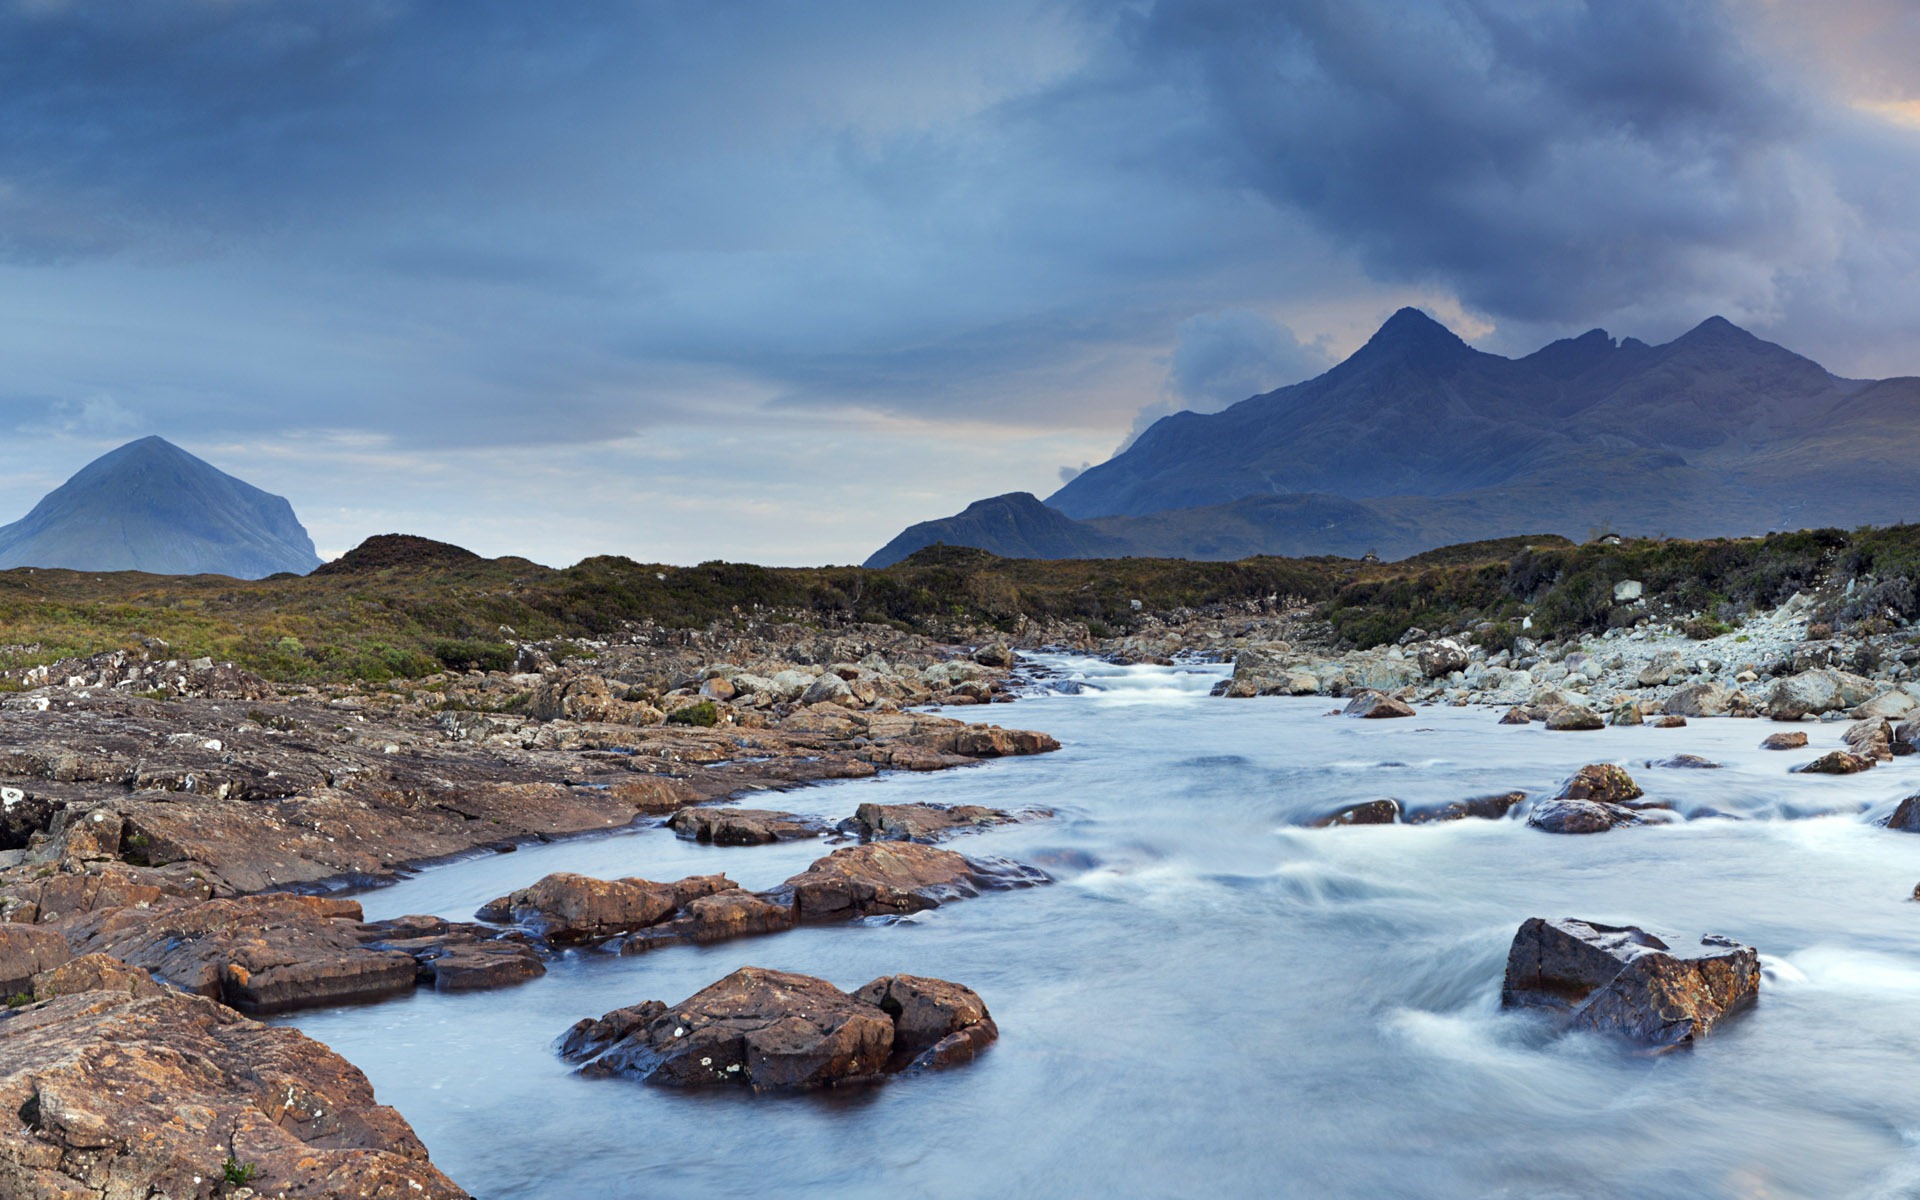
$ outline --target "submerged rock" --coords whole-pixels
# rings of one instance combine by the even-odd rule
[[[1323,828],[1336,826],[1390,824],[1395,823],[1400,819],[1402,807],[1399,801],[1390,797],[1345,806],[1308,822],[1311,827]]]
[[[1500,719],[1498,723],[1502,725],[1529,725],[1532,719],[1527,709],[1518,705],[1509,709]]]
[[[1688,723],[1684,716],[1674,715],[1664,715],[1654,722],[1654,728],[1679,728],[1686,727]]]
[[[746,966],[672,1007],[652,1001],[577,1023],[561,1040],[560,1053],[589,1076],[621,1075],[668,1086],[738,1085],[762,1089],[796,1089],[873,1081],[890,1072],[964,1062],[997,1037],[997,1028],[980,997],[969,989],[945,981],[908,976],[883,976],[850,995],[815,977]]]
[[[1701,939],[1706,951],[1692,956],[1676,955],[1663,940],[1635,927],[1616,927],[1572,919],[1554,920],[1531,918],[1521,926],[1510,948],[1502,990],[1502,1006],[1544,1008],[1561,1013],[1565,1026],[1620,1037],[1659,1052],[1687,1045],[1757,998],[1760,980],[1758,953],[1751,947],[1713,936]]]
[[[1416,716],[1414,709],[1403,701],[1384,693],[1368,691],[1354,697],[1341,712],[1343,716],[1374,719]]]
[[[1408,810],[1403,818],[1407,824],[1423,824],[1468,819],[1500,820],[1506,817],[1515,808],[1526,801],[1527,793],[1519,791],[1477,797],[1445,804]]]
[[[1654,768],[1681,769],[1721,769],[1723,764],[1692,754],[1683,753],[1663,759],[1649,761],[1647,765]]]

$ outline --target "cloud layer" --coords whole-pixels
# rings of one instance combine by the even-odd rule
[[[1898,0],[1799,6],[1776,0],[1153,0],[1134,4],[993,0],[934,5],[625,2],[428,4],[423,0],[18,0],[0,11],[0,428],[0,505],[19,511],[102,448],[149,431],[234,457],[219,464],[293,497],[334,551],[390,526],[459,537],[484,550],[564,559],[602,550],[662,558],[858,559],[902,525],[996,490],[1050,490],[1058,463],[1099,460],[1135,422],[1181,407],[1216,408],[1322,370],[1402,302],[1427,305],[1487,348],[1512,353],[1590,326],[1661,339],[1717,311],[1851,374],[1920,371],[1920,215],[1909,201],[1920,182],[1920,28]]]

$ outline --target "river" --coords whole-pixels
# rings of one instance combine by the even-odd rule
[[[291,1022],[356,1062],[425,1139],[438,1165],[484,1200],[648,1197],[1907,1197],[1920,1195],[1920,912],[1920,840],[1869,823],[1920,786],[1920,758],[1846,778],[1795,776],[1787,768],[1839,743],[1839,725],[1808,726],[1814,746],[1798,753],[1757,749],[1774,724],[1726,719],[1576,733],[1501,726],[1487,709],[1427,709],[1409,721],[1330,718],[1327,699],[1218,700],[1205,694],[1224,669],[1131,667],[1056,658],[1087,690],[958,714],[1052,732],[1062,751],[961,770],[836,783],[769,797],[764,806],[843,817],[863,800],[1051,807],[1056,819],[959,838],[950,846],[1044,865],[1055,884],[968,900],[899,922],[830,927],[624,958],[575,953],[521,987],[297,1014]],[[899,972],[952,978],[982,994],[1003,1034],[974,1064],[856,1091],[794,1095],[688,1092],[572,1076],[550,1045],[576,1019],[652,998],[672,1003],[746,964],[817,974],[847,989]],[[1650,1059],[1497,1007],[1504,953],[1517,925],[1536,914],[1642,925],[1683,946],[1712,931],[1757,945],[1767,969],[1760,1004],[1689,1051]],[[816,842],[749,848],[699,847],[661,830],[542,846],[438,867],[361,898],[371,919],[421,911],[468,919],[482,902],[555,870],[664,879],[722,870],[749,888],[774,885],[826,850]],[[1538,796],[1590,761],[1616,761],[1682,811],[1738,814],[1584,837],[1543,835],[1516,820],[1317,830],[1300,823],[1341,804],[1389,794],[1416,805],[1520,788]],[[1681,751],[1725,764],[1717,771],[1646,766]]]

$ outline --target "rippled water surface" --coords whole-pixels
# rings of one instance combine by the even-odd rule
[[[1760,752],[1765,723],[1728,719],[1577,734],[1498,726],[1488,710],[1430,709],[1407,721],[1342,721],[1319,699],[1210,700],[1216,668],[1187,672],[1078,663],[1088,691],[958,714],[1053,732],[1062,752],[963,770],[832,784],[768,798],[769,806],[842,817],[867,799],[1052,807],[1056,820],[973,835],[951,845],[1047,865],[1055,885],[966,901],[898,923],[826,928],[627,958],[573,955],[522,988],[300,1014],[293,1022],[357,1062],[422,1135],[440,1166],[484,1200],[536,1197],[1267,1196],[1308,1197],[1920,1197],[1920,974],[1920,840],[1869,823],[1920,785],[1920,760],[1905,759],[1851,779],[1790,776],[1788,767],[1838,743],[1839,726],[1814,726],[1808,751]],[[886,972],[936,975],[972,985],[995,1013],[1003,1038],[973,1065],[856,1092],[781,1096],[682,1092],[571,1076],[550,1045],[575,1019],[652,998],[673,1003],[747,963],[811,973],[850,989]],[[1646,1060],[1594,1039],[1554,1037],[1534,1018],[1497,1009],[1501,967],[1513,929],[1534,914],[1640,924],[1682,943],[1714,931],[1758,945],[1768,966],[1761,1005],[1690,1052]],[[441,867],[362,899],[372,918],[422,911],[467,918],[485,900],[553,870],[659,878],[722,870],[750,888],[776,884],[825,850],[816,843],[715,850],[655,831],[553,845]],[[1587,761],[1616,761],[1682,811],[1740,814],[1588,837],[1551,837],[1514,821],[1312,830],[1298,822],[1341,804],[1388,794],[1417,805],[1518,788],[1539,795]],[[1644,764],[1683,751],[1725,763],[1721,770],[1681,770]]]

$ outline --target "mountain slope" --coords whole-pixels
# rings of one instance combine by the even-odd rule
[[[1057,512],[1127,545],[1126,553],[1216,558],[1245,553],[1352,553],[1361,545],[1393,557],[1448,543],[1550,531],[1581,538],[1597,528],[1699,537],[1826,525],[1846,527],[1920,519],[1920,379],[1849,380],[1716,316],[1660,347],[1592,330],[1515,360],[1478,352],[1418,310],[1402,309],[1350,358],[1317,378],[1244,401],[1216,414],[1177,413],[1154,424],[1122,454],[1077,476],[1046,501]],[[968,544],[1011,555],[975,526]]]
[[[254,579],[283,571],[306,573],[320,564],[312,542],[287,501],[226,474],[159,437],[148,437],[121,447],[97,459],[45,497],[21,520],[0,528],[0,569],[27,566],[103,571],[134,570],[157,574],[221,574]]]

